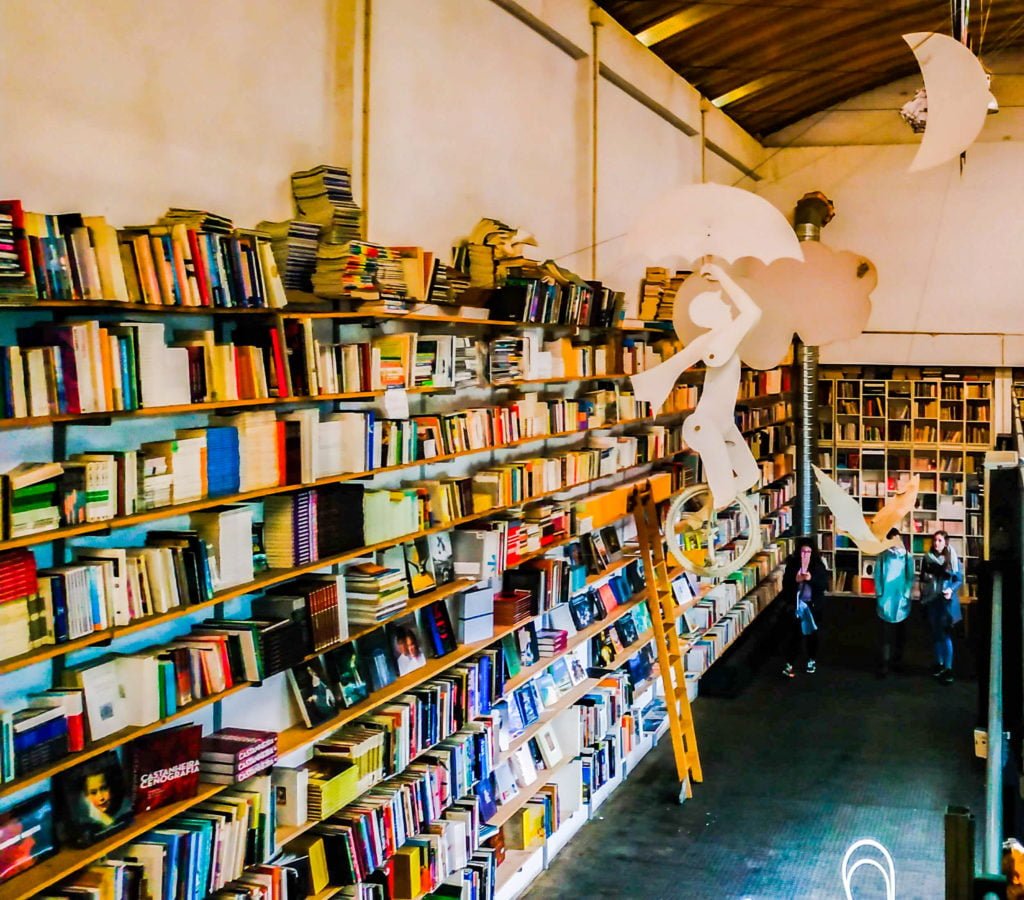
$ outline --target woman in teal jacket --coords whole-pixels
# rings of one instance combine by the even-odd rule
[[[877,558],[874,570],[876,597],[876,609],[880,624],[881,659],[878,674],[884,679],[890,670],[901,671],[906,634],[906,622],[910,612],[911,594],[915,576],[913,558],[901,543],[884,551]],[[899,530],[893,527],[886,536],[890,539],[899,537]]]

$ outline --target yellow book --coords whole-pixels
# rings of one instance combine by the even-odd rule
[[[393,858],[394,884],[394,900],[412,900],[421,894],[421,878],[420,851],[418,847],[403,846],[399,849]]]
[[[130,300],[116,229],[107,223],[104,216],[83,216],[83,223],[88,228],[94,248],[103,299],[126,302]]]

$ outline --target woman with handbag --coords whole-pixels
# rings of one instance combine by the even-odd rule
[[[920,593],[934,645],[936,664],[932,674],[943,684],[952,684],[954,680],[952,669],[953,661],[952,628],[962,618],[958,592],[963,583],[963,570],[955,550],[949,545],[947,531],[939,530],[932,535],[931,547],[922,559]]]
[[[790,678],[795,677],[795,668],[802,649],[806,650],[805,672],[814,674],[819,642],[818,638],[824,597],[829,585],[828,571],[819,552],[811,540],[804,538],[799,541],[797,547],[787,560],[783,578],[783,596],[787,609],[790,629],[783,675]]]

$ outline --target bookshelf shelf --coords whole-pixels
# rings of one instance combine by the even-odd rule
[[[621,347],[622,340],[610,337],[613,333],[644,332],[667,332],[672,328],[669,322],[633,322],[607,326],[510,321],[463,315],[432,314],[424,310],[400,314],[365,309],[337,310],[320,305],[294,303],[285,308],[232,308],[193,306],[169,306],[101,300],[91,301],[53,301],[29,302],[0,303],[0,309],[23,313],[49,312],[56,323],[85,317],[141,315],[175,317],[188,328],[194,327],[187,318],[218,317],[216,336],[218,343],[233,325],[223,317],[248,318],[251,333],[261,332],[265,323],[282,335],[285,320],[315,320],[371,328],[402,321],[434,328],[433,334],[463,325],[457,334],[468,335],[476,328],[515,331],[553,332],[574,337],[584,332],[584,340],[593,343],[607,337],[612,348]],[[221,589],[201,603],[176,607],[166,612],[138,619],[126,625],[106,629],[69,642],[43,647],[26,654],[0,661],[0,675],[5,674],[115,640],[155,629],[219,606],[227,601],[261,592],[267,588],[287,583],[305,574],[315,572],[420,538],[483,520],[551,498],[570,500],[602,488],[625,481],[639,470],[674,459],[685,450],[679,449],[582,481],[523,497],[507,505],[483,509],[408,533],[334,554],[300,566],[265,570],[249,581]],[[415,460],[365,471],[328,476],[306,483],[269,486],[230,495],[206,497],[95,522],[62,528],[0,542],[0,551],[59,542],[78,536],[111,534],[117,530],[156,522],[224,506],[309,490],[343,482],[370,479],[380,475],[420,470],[414,477],[427,477],[422,471],[428,467],[479,455],[492,454],[532,444],[542,445],[551,440],[565,440],[564,449],[574,449],[579,445],[570,438],[593,432],[606,432],[632,425],[643,425],[683,417],[693,410],[687,408],[669,412],[655,418],[641,417],[548,434],[536,434],[505,443]],[[305,396],[295,395],[88,413],[83,415],[58,415],[0,419],[0,431],[53,427],[53,459],[65,455],[67,431],[72,427],[138,420],[152,422],[162,416],[204,416],[211,413],[262,408],[283,410],[297,406],[324,410],[324,404],[346,401],[368,401],[386,395],[384,389]],[[311,729],[299,724],[284,729],[278,736],[278,751],[282,760],[291,755],[305,759],[313,744],[337,730],[439,676],[494,645],[526,624],[527,620],[508,626],[497,626],[486,640],[459,646],[444,657],[428,660],[425,665],[372,694],[361,702],[338,712],[332,719]],[[232,787],[203,783],[196,797],[136,817],[130,826],[85,850],[64,850],[5,884],[0,892],[5,899],[34,897],[73,873],[128,843],[155,827]],[[0,786],[0,800],[42,782],[87,760],[126,744],[135,738],[156,731],[177,720],[184,719],[254,685],[243,682],[220,694],[204,698],[159,721],[145,726],[127,728],[55,763]],[[466,388],[490,392],[491,398],[502,397],[508,402],[511,397],[499,394],[531,386],[606,383],[605,388],[630,377],[623,371],[596,375],[553,376],[546,378],[528,378],[496,383],[483,379],[459,389],[428,386],[405,389],[408,394],[445,398],[462,397]],[[645,602],[647,591],[641,590],[605,618],[571,635],[565,651],[524,669],[503,683],[503,692],[506,696],[548,667],[558,657],[590,644],[593,638]],[[348,637],[339,643],[344,644],[364,638],[391,622],[457,595],[475,584],[474,579],[462,578],[410,599],[401,610],[378,622],[350,626]],[[570,708],[575,702],[598,686],[601,678],[587,678],[561,696],[555,704],[543,710],[540,719],[515,738],[499,756],[500,761],[507,761],[514,750],[522,747],[540,732],[542,727]],[[536,794],[540,786],[574,763],[567,753],[566,758],[553,768],[540,771],[536,782],[498,810],[490,825],[503,825]],[[545,524],[544,539],[548,544],[521,554],[509,568],[538,559],[576,540],[578,535],[557,533],[552,537]],[[637,641],[620,651],[607,668],[621,668],[653,639],[649,630],[639,636]],[[737,405],[742,409],[765,407],[793,399],[789,392],[740,398]],[[625,555],[601,572],[585,579],[589,587],[613,575],[627,565],[633,557]],[[278,829],[275,838],[283,844],[314,827],[318,822],[306,822],[301,825]],[[343,893],[345,888],[332,885],[318,895],[319,900],[327,900]],[[695,384],[702,376],[701,371],[693,371],[680,378],[681,383]],[[704,590],[696,598],[675,608],[677,616],[704,596]],[[261,727],[257,714],[254,718],[240,717],[244,721],[231,723]],[[334,342],[356,330],[334,328]],[[55,548],[55,566],[63,562],[65,547]],[[598,363],[620,369],[628,365],[612,361],[611,350],[606,363]],[[652,444],[643,442],[636,452],[641,458]],[[500,869],[499,880],[509,875],[507,864]],[[241,704],[228,704],[233,718]],[[523,854],[533,864],[537,858],[536,852]],[[296,294],[290,300],[309,300],[311,296]],[[289,380],[278,376],[271,384],[281,385]],[[780,423],[770,422],[751,430],[761,430]],[[327,333],[327,324],[317,328],[318,335]],[[263,697],[250,694],[256,707]],[[514,850],[511,856],[514,871],[518,869]],[[414,759],[429,753],[432,748],[424,748]],[[663,446],[676,446],[672,436]],[[777,410],[762,410],[764,414],[778,415]],[[773,451],[767,459],[787,451]],[[220,725],[219,713],[213,717],[216,725]],[[542,614],[532,618],[541,623]],[[316,379],[310,378],[307,382],[315,385]],[[37,411],[44,407],[29,405]],[[213,327],[208,321],[202,328]],[[307,661],[320,653],[307,656]],[[312,325],[304,331],[313,332]]]
[[[0,786],[0,800],[21,790],[69,769],[80,763],[123,745],[138,737],[158,730],[179,719],[193,714],[197,711],[220,701],[249,687],[249,683],[240,683],[223,692],[211,695],[186,706],[169,716],[144,726],[130,726],[100,741],[94,742],[81,751],[69,754],[57,762],[33,771]]]
[[[100,313],[129,313],[176,314],[200,316],[209,315],[260,315],[265,316],[279,314],[281,309],[262,307],[257,308],[235,307],[176,306],[127,302],[112,300],[21,300],[16,299],[0,301],[0,311],[70,311],[65,314]]]
[[[495,814],[486,824],[495,827],[499,827],[504,824],[520,809],[535,796],[538,790],[559,772],[570,764],[573,760],[565,758],[549,769],[539,770],[537,779],[530,787],[520,790],[518,794],[507,803],[500,806]],[[598,683],[595,679],[587,688],[591,689]]]
[[[3,900],[31,900],[62,879],[195,805],[211,798],[226,789],[225,785],[200,782],[198,793],[194,797],[148,812],[137,815],[130,825],[107,838],[87,848],[62,850],[55,855],[3,884]]]

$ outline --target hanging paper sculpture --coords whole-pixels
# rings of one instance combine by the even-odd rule
[[[961,42],[949,36],[936,33],[922,32],[902,35],[919,62],[924,79],[927,105],[924,138],[908,170],[922,171],[955,159],[974,142],[982,128],[990,105],[994,100],[989,90],[989,78],[977,57]]]
[[[898,527],[903,520],[913,509],[916,503],[919,487],[919,475],[914,475],[905,488],[891,497],[874,516],[869,524],[866,520],[858,500],[850,495],[833,479],[818,467],[813,466],[821,500],[831,511],[838,531],[848,536],[857,546],[860,551],[869,555],[875,555],[900,543],[901,538],[888,539],[886,535],[894,527]]]

